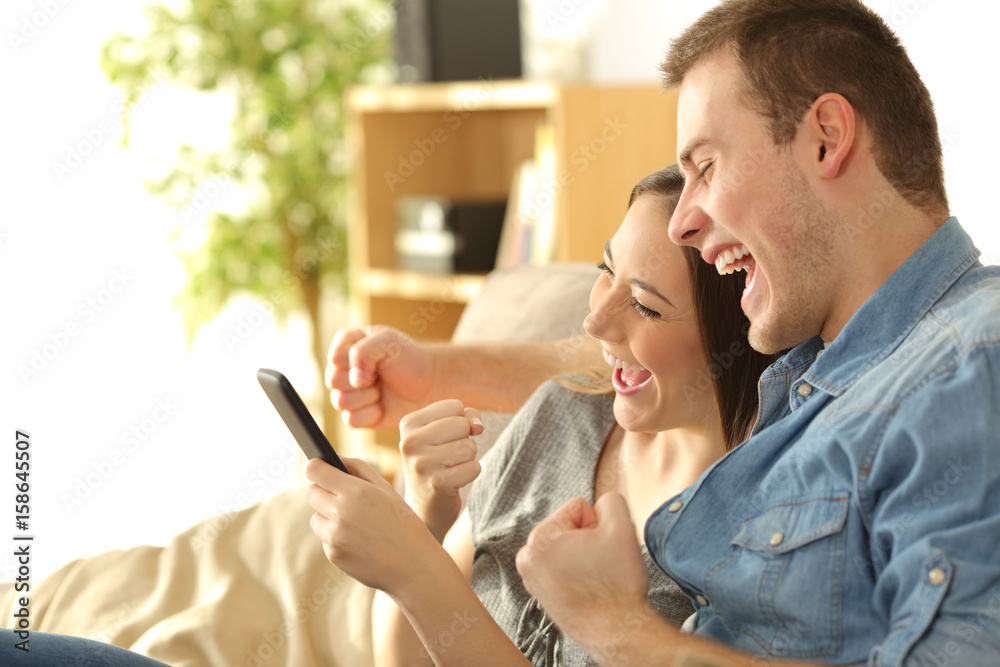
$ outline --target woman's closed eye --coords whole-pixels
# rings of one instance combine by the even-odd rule
[[[661,314],[641,304],[634,296],[632,300],[632,305],[641,316],[649,320],[659,319]]]
[[[651,320],[659,319],[661,317],[660,313],[651,309],[639,302],[637,298],[633,297],[632,296],[630,305],[643,317],[646,319]],[[610,279],[614,279],[614,273],[605,261],[597,264],[597,268],[606,274]]]

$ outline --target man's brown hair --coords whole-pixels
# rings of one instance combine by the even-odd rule
[[[793,138],[805,112],[818,97],[829,92],[844,95],[865,122],[873,137],[873,149],[877,167],[897,192],[911,204],[930,215],[948,211],[941,148],[931,97],[899,40],[880,17],[856,0],[726,0],[703,16],[671,43],[670,51],[661,68],[666,88],[679,87],[686,73],[706,58],[728,50],[738,62],[746,88],[743,92],[749,108],[764,116],[776,145],[787,145]]]

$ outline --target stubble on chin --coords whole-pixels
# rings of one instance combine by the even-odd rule
[[[780,210],[787,223],[782,232],[783,242],[778,253],[783,261],[768,277],[769,303],[765,312],[752,317],[748,337],[752,347],[763,354],[773,354],[790,349],[820,333],[823,320],[823,310],[829,302],[831,286],[830,281],[837,243],[836,234],[840,228],[836,215],[824,206],[811,192],[803,175],[792,164],[784,170],[782,183],[785,195]]]

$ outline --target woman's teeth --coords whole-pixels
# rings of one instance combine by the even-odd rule
[[[620,369],[627,372],[632,371],[642,371],[647,369],[637,364],[630,364],[621,360],[610,353],[606,350],[603,350],[606,363],[613,368]]]

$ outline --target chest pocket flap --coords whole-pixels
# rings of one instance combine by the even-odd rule
[[[747,521],[731,543],[751,549],[774,554],[789,552],[826,536],[840,532],[844,526],[848,512],[849,491],[843,491],[824,494],[819,497],[792,499],[770,507]]]

